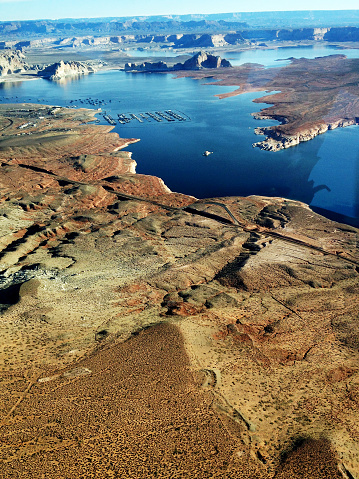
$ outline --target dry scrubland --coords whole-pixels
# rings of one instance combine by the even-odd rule
[[[211,204],[170,192],[159,178],[134,174],[134,160],[120,148],[134,140],[121,140],[107,127],[90,125],[91,112],[26,105],[2,106],[0,149],[1,234],[0,401],[1,478],[131,477],[230,478],[324,478],[359,477],[358,422],[359,396],[358,308],[359,276],[358,230],[320,217],[303,204],[281,198],[241,197],[215,199]]]

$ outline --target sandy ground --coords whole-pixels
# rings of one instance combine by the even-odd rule
[[[211,392],[204,390],[194,380],[179,331],[174,325],[162,324],[143,331],[121,344],[108,345],[66,369],[58,371],[51,370],[37,378],[31,376],[9,380],[2,378],[3,387],[18,386],[19,392],[14,395],[11,413],[2,418],[0,431],[2,467],[0,477],[22,479],[38,477],[52,479],[106,477],[146,478],[213,478],[264,479],[268,477],[263,466],[251,456],[249,449],[241,438],[241,427],[232,422],[223,414],[216,413],[212,408],[213,398]],[[341,479],[336,466],[335,458],[326,442],[313,442],[286,458],[277,478]],[[29,383],[25,393],[20,393],[22,382]]]

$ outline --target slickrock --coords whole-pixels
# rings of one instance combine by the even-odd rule
[[[61,60],[61,61],[48,66],[42,70],[38,71],[38,75],[42,77],[50,80],[55,81],[61,80],[67,77],[82,75],[91,73],[95,73],[94,67],[84,62],[75,61],[69,62],[65,62]]]
[[[281,198],[237,197],[201,200],[170,191],[159,178],[136,174],[129,153],[118,150],[136,140],[120,139],[106,127],[92,125],[93,113],[83,110],[57,109],[32,105],[2,106],[3,126],[0,138],[0,329],[0,378],[2,386],[0,406],[1,470],[4,477],[117,477],[248,478],[269,479],[274,477],[313,478],[359,477],[358,419],[359,403],[359,272],[358,229],[320,217],[302,203]],[[19,126],[43,117],[36,127],[29,125],[25,142]]]

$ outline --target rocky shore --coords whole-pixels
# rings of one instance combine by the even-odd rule
[[[257,135],[264,135],[266,136],[265,140],[259,142],[253,143],[252,147],[258,147],[263,150],[268,151],[277,151],[295,146],[303,142],[309,141],[321,134],[339,127],[345,127],[359,124],[359,118],[353,118],[351,119],[346,119],[338,120],[332,123],[317,125],[319,126],[312,126],[306,130],[304,129],[296,134],[287,135],[271,127],[259,127],[254,130]],[[259,119],[268,119],[268,116],[257,113],[252,115]],[[269,118],[273,120],[278,118]]]
[[[266,135],[266,139],[252,145],[270,151],[277,151],[297,145],[302,142],[311,140],[316,136],[332,129],[358,124],[359,112],[359,59],[349,59],[344,55],[332,55],[313,59],[291,59],[291,64],[281,68],[274,68],[266,69],[257,64],[248,64],[228,69],[213,71],[213,77],[216,81],[213,85],[222,86],[237,86],[238,88],[231,92],[217,95],[221,99],[249,92],[267,92],[266,96],[254,100],[255,103],[263,103],[270,105],[253,115],[257,120],[270,119],[280,121],[280,125],[256,128],[256,133],[260,135]],[[187,76],[200,79],[206,79],[206,73],[199,72],[179,72],[178,76]]]

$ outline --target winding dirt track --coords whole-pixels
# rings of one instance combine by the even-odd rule
[[[339,253],[334,253],[309,243],[305,242],[293,237],[276,232],[269,228],[252,224],[247,224],[238,220],[224,203],[206,200],[204,201],[198,200],[188,206],[178,207],[171,206],[149,199],[116,191],[105,182],[100,185],[106,190],[117,195],[119,199],[138,201],[149,203],[169,211],[184,211],[193,214],[210,218],[225,224],[230,224],[245,231],[254,231],[262,235],[272,237],[287,242],[305,247],[319,252],[325,255],[330,255],[341,258],[343,260],[359,267],[359,262],[353,259],[343,256]],[[213,205],[222,207],[230,219],[225,217],[195,208],[196,205]],[[59,176],[51,172],[41,169],[41,172],[49,175],[59,181],[65,182],[69,184],[78,185],[87,185],[87,183],[78,181],[70,180],[67,178]],[[17,166],[27,169],[31,169],[38,172],[40,168],[18,164]],[[7,163],[3,162],[4,166]]]

